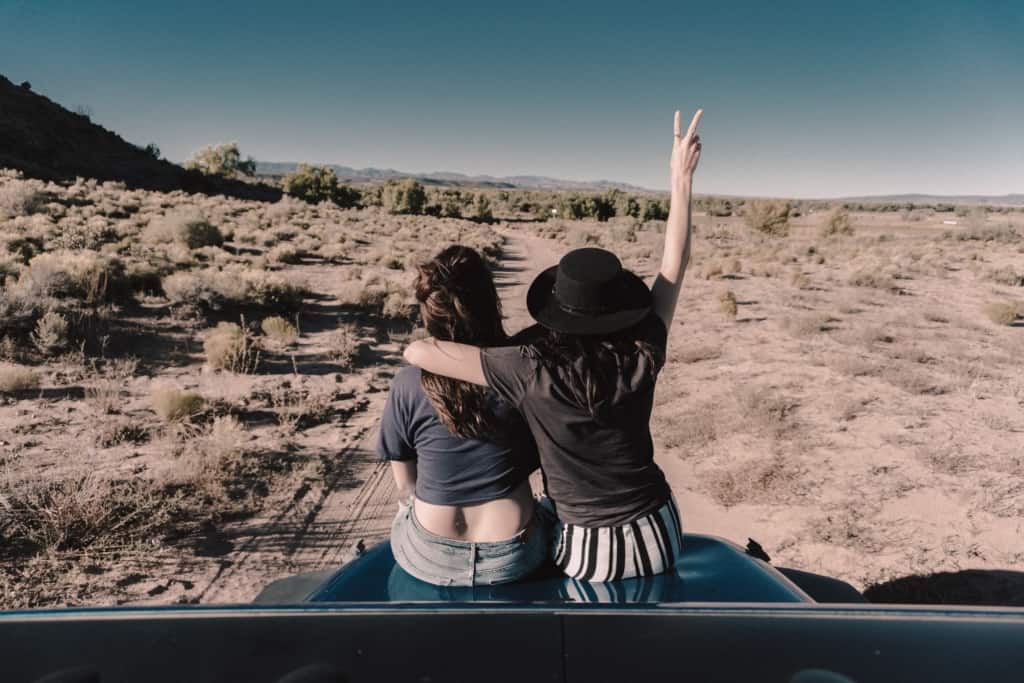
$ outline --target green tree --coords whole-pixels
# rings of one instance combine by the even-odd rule
[[[643,202],[641,209],[641,216],[643,221],[658,220],[666,220],[668,216],[668,209],[667,202],[658,199],[646,198]]]
[[[616,198],[615,212],[615,216],[638,218],[640,217],[641,207],[640,203],[636,197],[628,195],[624,193],[619,193]]]
[[[493,219],[490,201],[485,194],[481,193],[476,197],[474,205],[473,220],[480,222],[490,223]]]
[[[334,170],[324,166],[314,166],[301,163],[296,171],[284,177],[282,185],[285,193],[297,198],[313,203],[324,201],[333,201],[338,189],[338,180]]]
[[[200,171],[204,174],[231,177],[242,175],[250,176],[254,175],[256,162],[251,156],[243,160],[237,142],[232,142],[207,146],[195,153],[191,159],[186,163],[186,168]]]
[[[412,179],[408,179],[400,182],[390,182],[383,188],[382,199],[383,206],[392,214],[422,214],[427,202],[427,194],[422,184]]]

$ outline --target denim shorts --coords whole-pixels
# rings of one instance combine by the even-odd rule
[[[512,582],[526,577],[547,561],[551,542],[550,532],[545,516],[535,513],[528,527],[509,539],[493,542],[471,542],[449,539],[430,533],[418,522],[411,506],[401,503],[391,531],[391,548],[397,564],[409,574],[420,580],[439,586],[469,586],[492,585]]]

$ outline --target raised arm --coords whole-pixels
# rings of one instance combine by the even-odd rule
[[[447,341],[439,341],[431,337],[411,343],[404,352],[404,357],[409,363],[434,374],[485,386],[487,382],[483,372],[479,347]]]
[[[653,309],[665,324],[666,329],[670,331],[684,274],[690,258],[692,225],[691,216],[692,181],[700,157],[701,143],[696,131],[704,110],[697,110],[684,137],[681,133],[680,112],[676,110],[674,120],[674,141],[670,164],[671,172],[671,203],[665,235],[661,269],[652,287]]]

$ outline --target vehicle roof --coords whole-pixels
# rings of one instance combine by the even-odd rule
[[[684,550],[673,571],[661,575],[602,583],[589,583],[568,579],[552,568],[524,581],[499,586],[447,587],[436,586],[415,579],[396,565],[388,542],[380,544],[340,569],[302,597],[311,602],[351,602],[355,603],[414,602],[477,603],[481,602],[554,603],[580,602],[616,605],[664,603],[717,602],[799,603],[812,601],[805,593],[769,564],[746,554],[742,548],[726,540],[707,535],[685,534]],[[292,600],[300,599],[293,593]]]

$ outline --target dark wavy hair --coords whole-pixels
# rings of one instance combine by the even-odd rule
[[[661,350],[638,338],[638,325],[615,333],[603,335],[585,335],[569,334],[546,328],[531,345],[531,351],[565,387],[566,393],[599,422],[607,422],[611,420],[615,390],[620,378],[635,371],[639,355],[647,356],[649,375],[643,380],[653,383],[657,372],[664,363],[664,355]]]
[[[416,297],[420,304],[421,317],[426,331],[438,340],[450,341],[485,347],[499,345],[508,339],[502,323],[501,305],[491,272],[482,257],[473,249],[458,244],[444,249],[431,260],[419,266],[415,286]],[[485,387],[444,377],[423,370],[421,384],[443,424],[454,434],[467,438],[484,438],[494,435],[496,426],[493,412],[489,409]]]

